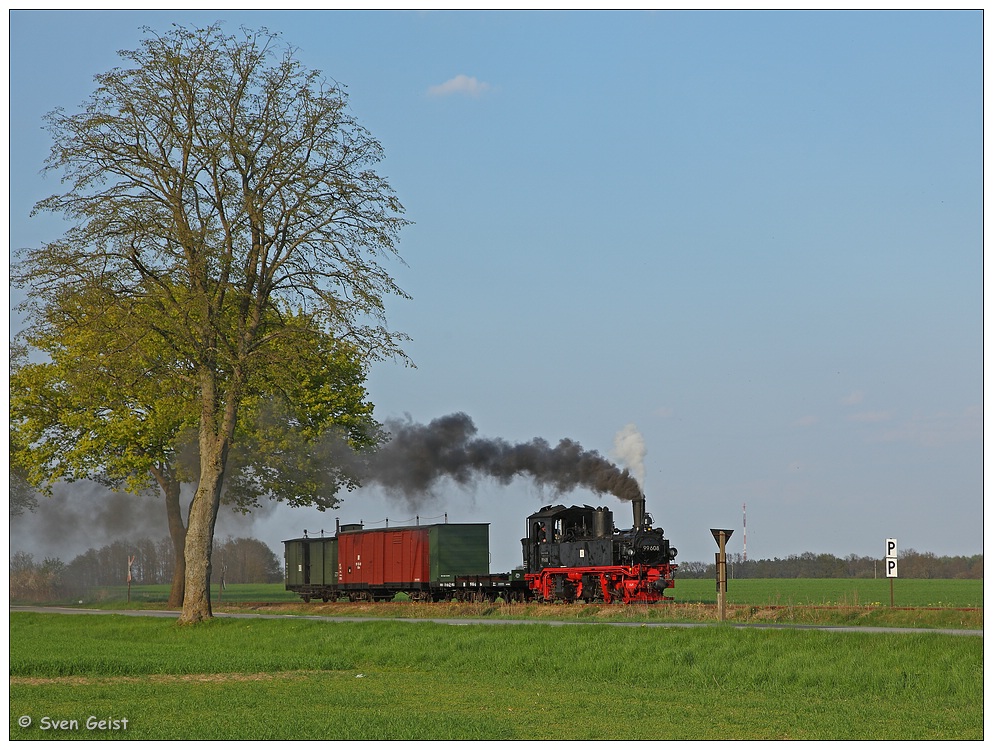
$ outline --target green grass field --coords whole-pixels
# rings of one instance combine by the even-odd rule
[[[731,580],[728,584],[727,600],[729,604],[768,605],[803,605],[856,606],[871,605],[890,606],[890,582],[886,578],[874,579],[785,579],[751,579]],[[893,583],[893,606],[901,607],[983,607],[983,581],[972,579],[895,579]],[[717,601],[716,584],[712,579],[678,579],[674,594],[676,601],[713,603]]]
[[[842,605],[847,606],[890,605],[890,585],[887,579],[744,579],[729,581],[727,603],[758,606],[769,605]],[[893,604],[897,607],[983,607],[983,580],[899,579],[894,582]],[[232,584],[220,593],[215,585],[212,591],[214,604],[253,602],[299,602],[300,597],[279,584]],[[715,583],[709,579],[678,579],[675,589],[669,591],[678,603],[714,603],[717,599]],[[127,599],[127,588],[123,586],[98,588],[90,591],[82,602],[87,606],[118,606]],[[131,602],[135,604],[160,604],[168,601],[169,585],[132,586]]]
[[[230,584],[222,592],[217,585],[212,586],[211,594],[213,603],[236,602],[280,602],[299,601],[300,597],[296,594],[286,590],[283,583],[271,584]],[[90,589],[81,600],[70,602],[90,607],[117,607],[128,600],[128,588],[122,585],[97,587]],[[154,585],[135,585],[131,587],[130,602],[137,605],[165,604],[168,600],[170,587],[167,583]]]
[[[742,624],[820,625],[974,629],[983,629],[983,580],[903,580],[894,585],[894,606],[889,606],[889,584],[884,580],[846,579],[757,579],[732,581],[728,596],[727,621]],[[230,585],[219,599],[215,590],[213,605],[216,612],[263,611],[281,614],[351,616],[372,616],[388,618],[431,619],[439,617],[644,622],[696,622],[717,620],[715,586],[710,580],[690,579],[678,581],[674,590],[675,602],[661,605],[550,605],[378,603],[374,605],[305,603],[281,584]],[[106,587],[95,590],[82,601],[71,602],[79,607],[109,609],[163,609],[168,596],[168,586],[137,586],[132,588],[130,604],[125,602],[126,587]]]
[[[302,619],[221,619],[196,627],[179,627],[173,619],[111,615],[61,615],[10,613],[10,740],[27,739],[528,739],[981,739],[983,735],[983,638],[934,634],[845,633],[788,629],[610,627],[603,625],[448,625],[396,621],[336,623]]]

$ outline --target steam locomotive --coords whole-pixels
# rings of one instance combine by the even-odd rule
[[[633,527],[623,531],[614,527],[612,512],[606,507],[547,505],[527,518],[526,535],[522,540],[523,566],[508,573],[489,573],[489,523],[448,523],[365,530],[362,524],[337,525],[334,536],[304,537],[284,541],[286,589],[298,593],[306,603],[318,598],[326,602],[346,597],[353,602],[393,599],[400,592],[417,601],[495,601],[498,596],[507,601],[564,601],[647,603],[667,601],[666,590],[674,586],[677,550],[671,546],[662,529],[655,529],[643,497],[632,501]]]

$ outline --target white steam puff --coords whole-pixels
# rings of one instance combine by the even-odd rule
[[[622,428],[615,436],[614,445],[611,457],[623,465],[636,479],[644,490],[645,472],[645,466],[644,462],[646,451],[643,437],[635,424],[631,423]]]

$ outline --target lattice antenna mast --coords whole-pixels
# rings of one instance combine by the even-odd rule
[[[743,503],[743,561],[747,563],[747,536],[746,513],[746,505],[747,504]]]

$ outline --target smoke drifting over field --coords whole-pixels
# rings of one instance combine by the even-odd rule
[[[339,435],[328,435],[315,449],[330,464],[336,465],[366,488],[381,488],[390,499],[412,510],[419,510],[445,479],[467,488],[486,478],[505,485],[519,478],[531,480],[541,489],[555,495],[582,489],[628,501],[642,497],[644,443],[632,424],[618,434],[611,456],[618,464],[568,438],[552,444],[539,437],[519,444],[480,436],[470,416],[458,412],[421,425],[408,420],[388,420],[384,426],[391,438],[373,453],[355,453]],[[26,550],[39,559],[55,555],[67,562],[77,555],[119,540],[160,539],[169,533],[162,499],[156,492],[139,496],[113,492],[95,482],[81,481],[57,486],[52,497],[39,499],[37,511],[10,518],[11,551]],[[217,538],[226,535],[265,535],[265,526],[282,503],[263,502],[246,516],[224,507],[218,521]],[[184,486],[182,505],[184,513],[193,490],[193,486]]]
[[[642,497],[642,490],[636,478],[593,450],[587,450],[573,440],[563,439],[553,446],[540,437],[525,443],[512,444],[504,440],[477,437],[477,429],[470,417],[462,412],[435,419],[425,426],[407,421],[392,421],[385,425],[392,438],[370,457],[364,468],[363,484],[376,485],[416,506],[419,498],[430,494],[438,481],[448,478],[462,485],[471,485],[481,478],[492,478],[505,485],[518,477],[530,478],[541,487],[560,493],[582,488],[628,501]]]
[[[76,482],[56,484],[50,497],[38,495],[36,510],[9,517],[10,553],[21,551],[32,554],[38,563],[46,557],[58,558],[67,563],[80,554],[120,541],[132,542],[145,538],[157,541],[168,536],[169,530],[163,501],[159,493],[136,495],[124,492],[115,492],[96,482],[81,480]],[[253,531],[253,524],[266,518],[275,506],[269,503],[247,516],[224,505],[219,515],[215,538],[219,540],[226,536],[247,536]],[[185,488],[181,504],[185,513],[193,488]]]

